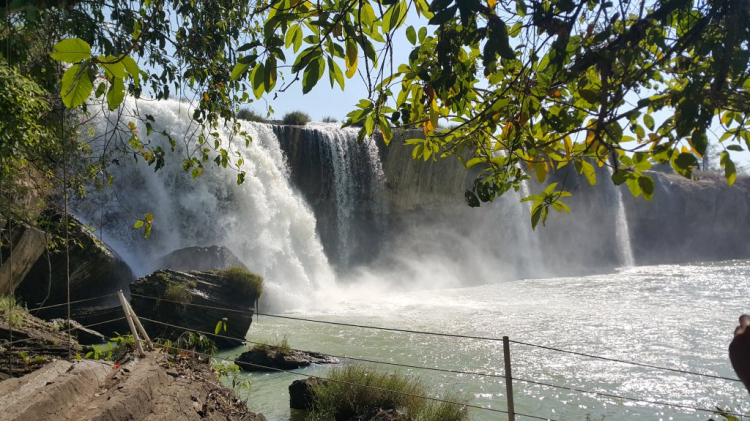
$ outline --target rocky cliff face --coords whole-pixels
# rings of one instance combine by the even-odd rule
[[[247,269],[234,253],[226,247],[213,245],[206,247],[188,247],[177,250],[162,257],[157,264],[159,268],[176,270],[177,271],[206,271],[224,269],[234,266],[241,267]]]
[[[418,131],[398,131],[387,148],[377,138],[378,158],[382,171],[382,188],[378,194],[357,198],[354,204],[347,204],[337,196],[335,170],[331,166],[342,164],[330,158],[337,147],[330,144],[341,141],[314,125],[310,127],[274,127],[289,165],[291,180],[314,210],[323,245],[330,260],[339,264],[339,271],[375,263],[390,268],[416,257],[434,262],[451,259],[463,266],[487,265],[488,270],[464,273],[455,276],[475,278],[492,277],[491,265],[510,278],[572,274],[593,270],[609,269],[625,264],[627,240],[621,237],[628,233],[636,264],[646,264],[738,258],[750,258],[750,247],[744,242],[750,232],[750,179],[741,179],[730,188],[719,175],[702,174],[696,182],[673,174],[653,173],[657,190],[652,202],[632,197],[625,186],[614,187],[605,168],[597,168],[598,185],[590,187],[585,179],[565,168],[550,174],[546,183],[555,182],[575,195],[567,201],[573,211],[572,215],[551,212],[547,225],[530,232],[528,204],[518,204],[520,197],[536,193],[544,187],[531,180],[519,193],[510,192],[504,197],[477,209],[467,208],[462,195],[477,175],[464,169],[457,159],[441,159],[422,163],[411,158],[412,147],[403,145],[405,139],[422,136]],[[372,179],[354,180],[354,190],[372,189]],[[342,246],[351,252],[349,261],[339,259]],[[348,206],[348,219],[341,219],[341,205]],[[348,150],[360,150],[367,146],[353,143]],[[342,243],[342,231],[351,239]],[[354,160],[361,166],[372,164]]]
[[[70,281],[70,297],[72,301],[96,297],[113,293],[129,284],[134,278],[128,266],[74,217],[70,216],[70,246],[68,254],[64,245],[51,246],[50,242],[54,235],[64,236],[61,223],[62,217],[59,213],[53,213],[45,218],[50,226],[55,227],[47,234],[35,227],[13,224],[11,237],[13,241],[6,244],[2,254],[4,259],[0,268],[0,290],[8,291],[12,281],[16,294],[29,307],[48,306],[67,302],[68,279],[67,268],[69,257]],[[48,310],[42,317],[58,317],[62,315],[62,309]],[[116,296],[109,299],[86,303],[90,305],[116,303]],[[10,233],[10,224],[5,220],[5,232]],[[13,244],[12,254],[8,247]]]
[[[636,261],[640,264],[645,264],[750,258],[750,207],[750,178],[741,176],[731,188],[720,174],[698,173],[698,180],[689,180],[674,174],[654,172],[650,174],[654,180],[656,189],[652,203],[639,198],[634,198],[625,191],[623,195]]]

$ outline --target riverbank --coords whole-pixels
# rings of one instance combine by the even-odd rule
[[[147,352],[143,358],[130,352],[127,344],[120,347],[111,360],[81,358],[89,352],[75,341],[71,341],[72,358],[68,358],[66,334],[55,330],[53,324],[45,322],[21,310],[15,310],[15,315],[4,312],[0,318],[0,331],[5,333],[0,339],[0,366],[10,361],[13,367],[13,377],[0,382],[0,420],[27,420],[50,419],[81,420],[227,420],[266,421],[265,416],[250,412],[233,390],[222,385],[215,373],[207,356],[189,352],[181,352],[175,355],[159,351]],[[89,357],[106,358],[110,349],[98,355],[90,353]],[[10,343],[8,333],[12,330],[15,344]]]

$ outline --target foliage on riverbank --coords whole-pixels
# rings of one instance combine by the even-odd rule
[[[368,367],[352,365],[331,370],[327,377],[330,381],[317,383],[313,389],[313,407],[308,418],[310,420],[348,420],[358,416],[368,419],[383,410],[394,410],[403,416],[402,420],[437,421],[466,421],[470,419],[466,407],[453,397],[444,397],[444,402],[428,400],[423,396],[432,396],[418,378],[395,373],[380,372]]]

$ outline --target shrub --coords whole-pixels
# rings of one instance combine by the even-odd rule
[[[318,383],[313,389],[313,408],[308,419],[317,420],[348,420],[355,417],[371,417],[379,409],[395,409],[406,414],[410,420],[431,421],[465,421],[469,419],[466,407],[460,404],[428,401],[420,396],[426,396],[426,388],[419,380],[395,373],[380,372],[368,367],[354,365],[341,368],[333,368],[328,376],[331,381]],[[351,384],[359,384],[365,386],[355,386]]]
[[[267,352],[272,349],[274,350],[277,355],[284,356],[290,355],[292,351],[288,342],[288,336],[286,333],[281,340],[277,340],[271,344],[269,341],[264,341],[260,343],[255,344],[251,349],[253,351],[258,351]]]
[[[322,122],[329,123],[338,123],[338,121],[335,117],[329,116],[327,116],[322,119]]]
[[[250,109],[243,108],[238,111],[236,115],[238,119],[240,119],[248,121],[264,123],[268,121],[262,116],[255,111]]]
[[[24,320],[24,315],[26,311],[25,307],[19,303],[15,297],[11,295],[0,295],[0,314],[3,314],[6,322],[12,327],[19,328],[23,326]]]
[[[292,125],[306,125],[310,120],[309,115],[301,111],[295,111],[285,114],[282,119],[283,124]]]
[[[174,301],[183,304],[189,303],[192,299],[192,294],[189,292],[187,284],[181,283],[170,282],[167,287],[164,294],[164,298],[167,300]]]
[[[231,289],[241,300],[248,301],[254,300],[262,295],[263,285],[263,278],[260,276],[251,272],[244,268],[236,266],[220,271],[216,272],[225,279],[225,285]]]

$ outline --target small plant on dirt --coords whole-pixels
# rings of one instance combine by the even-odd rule
[[[233,389],[240,388],[251,392],[251,384],[250,379],[241,374],[240,367],[230,361],[220,360],[216,360],[212,362],[212,370],[220,380],[223,378],[230,380]]]
[[[227,285],[239,299],[245,301],[251,301],[257,299],[262,294],[263,288],[263,278],[260,276],[251,272],[244,268],[238,266],[234,266],[220,271],[216,271],[217,274],[224,278],[226,287]]]
[[[135,346],[135,340],[132,334],[121,335],[115,331],[115,336],[111,338],[106,345],[92,345],[92,350],[87,353],[84,358],[89,359],[110,361],[114,361],[118,360],[127,353],[132,351]]]
[[[200,333],[188,331],[185,331],[175,340],[176,346],[180,350],[194,351],[202,353],[206,353],[213,355],[218,351],[217,347],[214,341]]]
[[[290,125],[306,125],[310,120],[309,115],[301,111],[295,111],[285,114],[282,119],[283,124]]]
[[[2,314],[5,320],[5,322],[15,328],[19,328],[23,326],[24,322],[24,314],[26,314],[26,310],[25,306],[21,305],[15,297],[10,295],[0,295],[0,314]]]
[[[466,421],[470,419],[465,405],[454,399],[444,399],[450,402],[431,402],[420,396],[426,396],[426,387],[415,378],[396,373],[380,372],[372,368],[354,365],[341,368],[333,368],[327,376],[331,381],[319,383],[313,387],[313,408],[307,420],[316,420],[349,419],[359,417],[370,418],[380,409],[394,409],[407,415],[407,419],[423,421]]]

